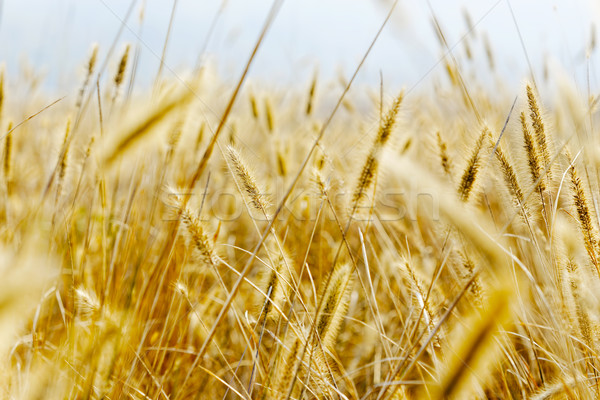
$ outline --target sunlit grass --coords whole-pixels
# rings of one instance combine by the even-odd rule
[[[461,73],[469,60],[449,59],[433,90],[388,91],[385,86],[372,90],[352,87],[352,77],[326,83],[318,77],[283,90],[268,89],[268,82],[224,82],[209,68],[201,68],[186,79],[160,79],[152,89],[126,90],[134,71],[131,46],[125,45],[121,54],[112,54],[115,68],[100,72],[97,47],[91,50],[80,89],[59,100],[39,91],[26,99],[12,94],[15,87],[35,86],[35,82],[1,76],[2,171],[0,213],[2,356],[0,386],[6,398],[295,399],[302,398],[394,399],[415,398],[597,398],[597,356],[600,297],[599,170],[596,97],[583,97],[564,83],[558,100],[551,103],[538,95],[549,80],[525,81],[517,94],[494,91]]]

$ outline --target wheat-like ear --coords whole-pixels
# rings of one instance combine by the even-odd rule
[[[526,209],[525,200],[522,189],[519,184],[515,170],[503,151],[502,146],[499,144],[497,145],[495,154],[500,166],[505,182],[508,187],[511,194],[514,198],[519,206],[522,207],[524,212],[526,213]]]
[[[233,121],[232,121],[229,126],[228,133],[229,133],[228,142],[229,142],[229,146],[235,146],[236,141],[237,127],[236,123]]]
[[[167,146],[166,163],[170,164],[176,151],[177,147],[182,135],[183,127],[184,122],[183,119],[179,119],[174,122],[172,127],[169,132],[167,140]]]
[[[302,349],[302,342],[298,337],[293,337],[290,344],[284,348],[277,363],[276,368],[277,368],[273,387],[275,392],[273,396],[268,398],[278,400],[284,400],[288,392],[291,381],[297,366],[300,361],[299,357]]]
[[[335,343],[336,338],[347,309],[348,297],[351,288],[352,276],[352,266],[348,263],[336,268],[329,280],[329,284],[323,292],[322,306],[317,317],[316,332],[323,346],[330,349]]]
[[[280,247],[280,251],[276,252],[273,257],[269,257],[272,261],[272,266],[266,275],[265,273],[266,280],[264,287],[265,292],[268,296],[264,303],[263,315],[265,319],[271,319],[278,317],[273,311],[273,303],[279,310],[283,310],[285,302],[288,298],[292,283],[290,266],[293,262],[288,256],[286,251]]]
[[[280,148],[279,147],[276,151],[277,165],[277,170],[279,175],[282,176],[286,176],[288,170],[287,163],[287,158],[284,153],[284,152],[285,151]]]
[[[218,259],[214,250],[214,246],[208,235],[206,233],[202,222],[196,217],[186,208],[182,213],[182,219],[189,233],[190,237],[195,249],[196,249],[202,260],[210,264],[218,264]]]
[[[81,105],[86,88],[93,73],[96,65],[98,52],[98,44],[93,44],[90,57],[88,60],[86,71],[86,75],[84,80],[80,88],[79,93],[76,104],[76,108],[79,109]]]
[[[233,171],[241,183],[244,190],[248,196],[253,207],[266,215],[269,205],[267,200],[263,193],[265,192],[260,189],[257,181],[254,175],[248,167],[237,150],[231,146],[227,146],[227,156],[233,167]]]
[[[205,229],[201,221],[186,209],[182,214],[182,218],[189,233],[194,246],[202,260],[210,264],[218,264],[218,258],[214,250],[214,246],[208,235],[206,234]]]
[[[90,79],[89,78],[93,73],[96,65],[98,52],[98,45],[97,43],[92,46],[92,49],[91,53],[87,66],[86,81]]]
[[[183,129],[184,121],[183,117],[175,121],[169,133],[167,140],[168,149],[172,149],[176,148],[181,138]]]
[[[320,394],[324,399],[334,399],[338,397],[335,393],[335,384],[336,378],[335,376],[339,369],[338,364],[334,357],[330,356],[331,352],[325,352],[317,348],[312,351],[309,357],[313,359],[310,375],[306,374],[309,379],[309,383],[305,386],[311,385],[313,391]]]
[[[309,90],[306,107],[305,112],[307,116],[311,114],[313,109],[313,105],[315,96],[316,89],[318,77],[316,71],[310,85]]]
[[[369,189],[373,183],[378,170],[380,153],[384,146],[388,142],[396,122],[398,112],[404,96],[403,90],[396,98],[393,104],[380,125],[377,135],[364,163],[355,189],[352,198],[352,203],[355,208],[358,205],[362,197]]]
[[[212,265],[216,265],[220,262],[214,249],[214,244],[206,232],[205,226],[202,222],[188,207],[180,195],[178,195],[176,191],[171,191],[172,199],[178,215],[185,227],[190,241],[198,255],[201,261],[205,262]]]
[[[12,186],[12,132],[13,122],[9,122],[5,139],[4,153],[3,162],[3,170],[7,193],[10,195]]]
[[[322,169],[317,166],[312,169],[312,173],[313,179],[318,196],[322,198],[326,198],[329,190],[330,184],[326,179],[323,174]]]
[[[527,123],[526,117],[524,112],[521,112],[520,119],[524,142],[524,147],[527,157],[528,164],[531,176],[532,183],[539,181],[537,188],[543,193],[545,190],[545,184],[543,179],[540,179],[543,170],[542,165],[543,162],[538,152],[532,135]]]
[[[473,278],[473,283],[471,284],[469,289],[475,300],[477,306],[480,307],[483,303],[483,292],[480,281],[476,275],[475,277],[475,265],[471,258],[465,252],[461,254],[463,266],[466,271],[466,276],[465,278],[469,279]]]
[[[582,234],[585,247],[593,264],[596,268],[596,272],[600,277],[600,271],[598,263],[598,235],[597,230],[592,221],[592,216],[583,185],[571,157],[569,150],[567,148],[565,152],[570,164],[570,177],[573,200],[574,205],[577,213],[577,217]]]
[[[443,367],[440,380],[427,385],[420,393],[424,398],[437,399],[470,398],[469,394],[473,394],[475,380],[481,381],[486,378],[487,373],[490,369],[491,360],[500,360],[493,356],[497,346],[496,338],[500,331],[501,327],[509,322],[510,311],[509,302],[513,295],[506,290],[498,290],[490,295],[481,312],[477,312],[470,318],[470,322],[457,325],[456,329],[467,328],[467,332],[454,332],[455,338],[447,350],[449,360]]]
[[[537,400],[568,399],[574,399],[579,398],[572,388],[584,383],[588,380],[588,377],[573,370],[574,376],[561,376],[558,381],[548,383],[536,394],[529,399],[533,400]]]
[[[62,157],[58,165],[58,182],[59,188],[62,184],[66,172],[68,156],[69,148],[69,137],[71,129],[71,119],[69,118],[66,125],[65,134],[62,147],[65,151],[61,151]]]
[[[454,65],[449,61],[445,61],[445,70],[453,86],[457,87],[460,85],[459,78],[459,74],[457,69],[455,65]]]
[[[378,169],[379,162],[378,161],[379,153],[373,151],[369,153],[365,162],[363,165],[356,189],[355,190],[352,197],[352,205],[358,205],[366,191],[370,188],[374,181],[376,173]]]
[[[108,151],[107,151],[103,161],[105,167],[112,165],[115,161],[123,156],[123,154],[137,143],[154,128],[165,119],[177,111],[191,100],[193,91],[189,90],[185,90],[168,96],[151,110],[144,114],[136,123],[120,134],[121,139]]]
[[[412,296],[415,301],[416,299],[417,307],[423,315],[423,320],[429,332],[432,332],[435,327],[434,315],[431,309],[427,293],[423,290],[422,285],[414,270],[408,261],[403,263],[405,272],[410,283],[413,287]],[[436,346],[439,345],[439,338],[437,335],[432,341]]]
[[[437,143],[440,159],[442,169],[447,176],[451,179],[452,177],[452,163],[450,158],[448,154],[447,143],[443,139],[439,131],[437,131],[436,134]]]
[[[543,164],[543,168],[547,169],[547,175],[549,179],[551,179],[550,170],[549,166],[550,166],[551,159],[548,147],[548,140],[544,125],[542,118],[542,113],[539,107],[536,96],[532,87],[528,84],[526,88],[531,121],[532,119],[532,124],[535,134],[536,143],[544,162]]]
[[[481,152],[486,139],[489,135],[489,130],[485,127],[476,142],[466,167],[462,175],[458,191],[459,196],[462,201],[467,202],[472,191],[474,184],[475,184],[480,167]]]
[[[390,109],[386,115],[379,129],[377,137],[375,143],[376,146],[383,146],[386,144],[390,137],[397,119],[398,111],[399,113],[400,106],[404,98],[404,91],[402,90],[395,99]]]
[[[57,168],[57,179],[56,202],[62,194],[64,185],[64,180],[66,173],[68,157],[70,145],[70,139],[69,137],[71,129],[71,118],[69,117],[66,125],[65,134],[61,148]],[[54,223],[56,214],[53,214],[53,218],[52,222]]]
[[[269,132],[273,132],[275,127],[274,116],[272,106],[270,101],[267,97],[267,99],[265,99],[265,115],[267,126],[267,128]]]
[[[124,79],[126,69],[127,69],[128,60],[129,58],[130,46],[128,43],[125,48],[124,52],[120,60],[118,68],[114,78],[115,89],[118,89],[121,85]]]
[[[569,284],[574,303],[578,326],[579,326],[579,333],[585,344],[593,350],[592,328],[588,314],[584,307],[579,291],[580,289],[581,282],[578,271],[577,265],[570,259],[567,264],[567,271],[569,275]]]
[[[258,105],[257,102],[256,97],[252,91],[249,95],[250,107],[251,112],[254,119],[257,120],[259,117]]]
[[[282,265],[278,263],[272,267],[267,276],[267,281],[265,285],[265,293],[267,294],[267,298],[264,303],[263,315],[266,320],[271,316],[272,305],[275,301],[275,298],[279,291],[280,285],[278,276],[282,269],[281,270]]]

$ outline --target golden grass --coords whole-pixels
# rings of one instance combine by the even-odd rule
[[[449,83],[428,91],[401,92],[390,101],[370,101],[365,91],[348,91],[355,77],[343,81],[344,90],[333,94],[315,74],[305,86],[283,91],[244,87],[248,67],[235,84],[222,82],[206,68],[183,84],[163,78],[150,99],[118,94],[134,73],[128,45],[110,72],[107,86],[95,79],[98,48],[93,48],[74,99],[51,103],[42,95],[21,101],[7,89],[18,85],[0,73],[0,114],[3,174],[0,209],[0,321],[0,392],[3,398],[266,399],[577,398],[599,398],[600,296],[598,200],[597,123],[591,100],[587,112],[572,112],[572,90],[554,104],[526,83],[520,92],[521,103],[503,128],[512,100],[501,94],[471,89],[458,60],[446,61]],[[495,61],[485,42],[490,65]],[[565,115],[579,128],[572,130]],[[566,147],[578,150],[575,159]]]

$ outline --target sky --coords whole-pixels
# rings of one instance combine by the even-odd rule
[[[214,66],[225,81],[239,77],[273,2],[260,0],[1,0],[2,10],[0,25],[0,60],[5,63],[9,76],[16,77],[28,66],[44,76],[44,86],[50,90],[77,86],[92,43],[99,43],[101,60],[105,57],[121,27],[123,28],[107,68],[115,69],[126,42],[140,47],[141,55],[137,84],[143,87],[150,85],[157,73],[174,1],[176,5],[164,70],[164,76],[181,76],[199,60]],[[589,53],[594,23],[600,19],[600,7],[591,0],[399,0],[393,14],[358,77],[358,82],[378,85],[381,78],[388,87],[404,86],[410,89],[429,84],[436,77],[444,76],[444,56],[452,55],[483,81],[491,81],[499,75],[508,86],[518,85],[533,69],[535,78],[543,76],[545,66],[550,65],[552,70],[563,70],[583,91],[589,85],[594,90],[599,88],[597,49]],[[317,68],[322,78],[334,80],[341,72],[347,77],[353,72],[382,23],[392,4],[390,0],[285,0],[250,71],[251,78],[282,86],[309,81]],[[432,25],[434,15],[438,21],[448,44],[448,49],[441,48]],[[494,53],[495,73],[490,72],[484,44],[487,39]],[[472,61],[467,60],[465,42],[470,46]],[[469,16],[474,29],[470,30],[464,14]],[[126,21],[126,14],[133,1],[133,11]],[[214,23],[215,28],[209,37],[210,26]]]

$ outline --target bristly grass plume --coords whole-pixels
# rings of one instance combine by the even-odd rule
[[[399,92],[382,72],[378,88],[356,85],[363,63],[351,75],[332,77],[309,67],[305,79],[282,86],[275,81],[252,79],[254,57],[270,55],[261,45],[282,1],[276,2],[237,81],[225,80],[204,60],[189,73],[168,65],[169,33],[178,29],[175,17],[166,35],[158,78],[150,89],[139,82],[146,62],[144,36],[128,45],[119,37],[109,49],[94,44],[67,86],[61,87],[59,100],[29,71],[17,74],[0,66],[0,140],[2,169],[0,187],[0,397],[10,399],[230,399],[293,400],[492,399],[600,399],[600,316],[600,170],[598,94],[561,83],[531,73],[530,82],[515,90],[503,81],[501,64],[482,25],[465,13],[468,32],[455,50],[435,17],[433,21],[444,57],[426,78],[433,82]],[[589,54],[590,82],[594,83],[594,55]],[[219,17],[214,19],[215,40],[220,36]],[[482,71],[478,55],[488,59]]]

